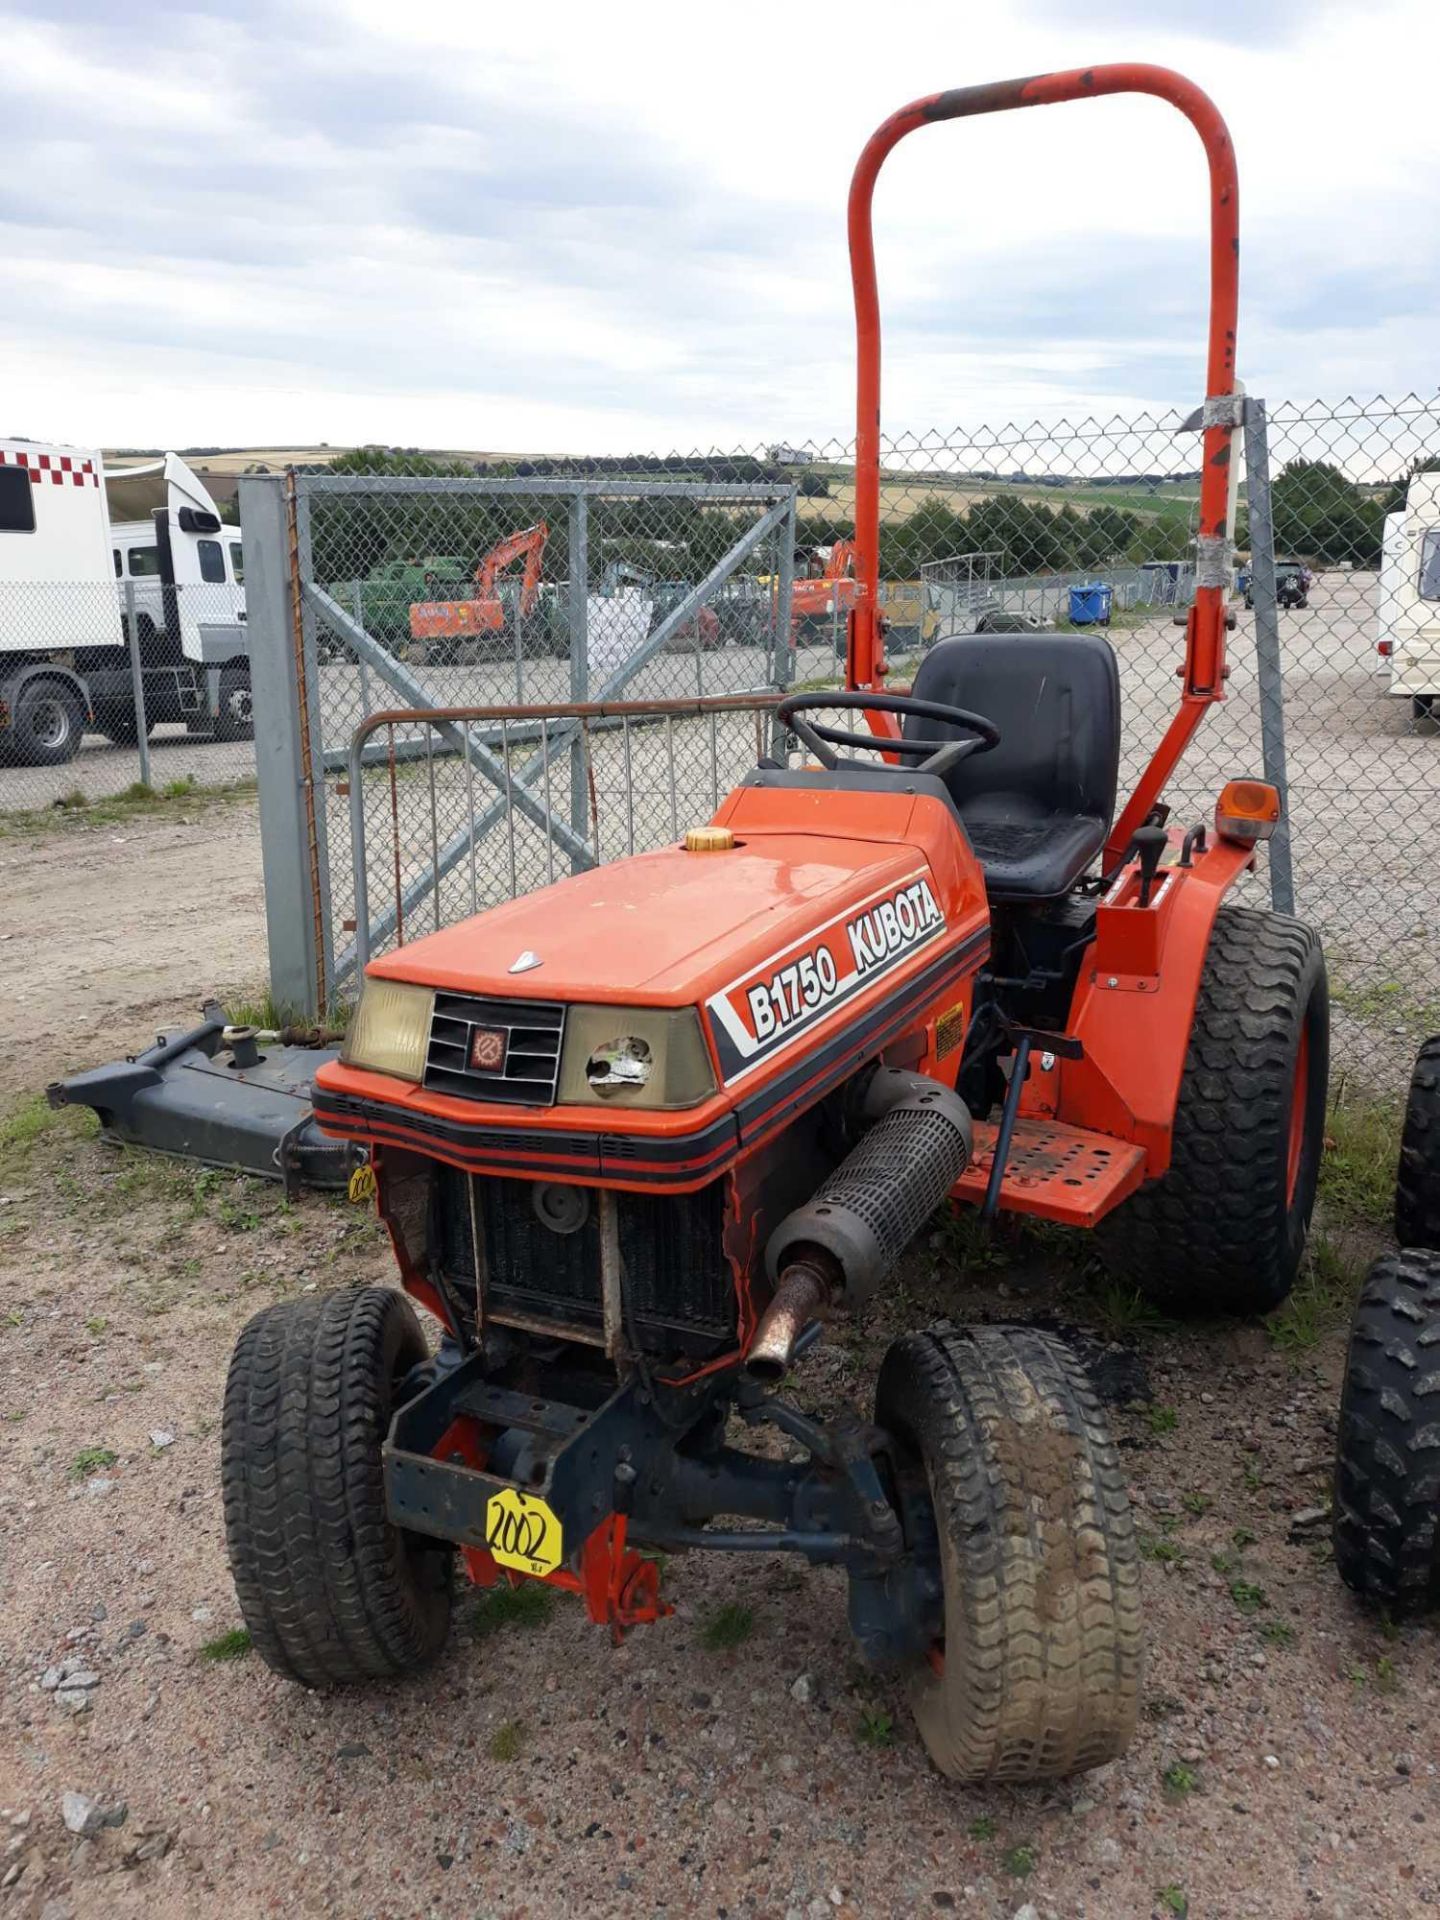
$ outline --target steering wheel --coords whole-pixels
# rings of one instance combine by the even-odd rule
[[[848,691],[790,696],[778,705],[775,716],[792,730],[826,770],[863,763],[842,760],[831,749],[837,746],[875,749],[916,759],[915,766],[892,771],[942,775],[966,758],[995,749],[1002,736],[994,723],[983,715],[943,703],[883,692]],[[892,738],[870,732],[862,734],[807,720],[801,716],[815,709],[877,711],[963,729],[968,737],[956,740]]]

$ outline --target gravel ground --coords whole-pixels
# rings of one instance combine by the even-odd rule
[[[862,1673],[851,1656],[840,1580],[779,1561],[672,1560],[665,1579],[676,1615],[615,1648],[564,1598],[543,1618],[499,1624],[464,1598],[450,1652],[416,1682],[328,1699],[286,1686],[249,1654],[216,1661],[202,1651],[239,1623],[224,1558],[215,1439],[225,1365],[237,1331],[255,1308],[299,1289],[389,1278],[390,1260],[365,1213],[119,1153],[75,1132],[72,1116],[11,1143],[0,1185],[0,1907],[29,1919],[308,1912],[342,1915],[884,1915],[950,1911],[1033,1920],[1072,1915],[1403,1916],[1440,1904],[1440,1790],[1434,1732],[1440,1672],[1433,1626],[1390,1633],[1358,1612],[1333,1576],[1322,1522],[1296,1523],[1325,1502],[1344,1335],[1331,1325],[1303,1346],[1258,1326],[1146,1332],[1050,1237],[980,1254],[950,1234],[915,1254],[864,1327],[839,1329],[800,1377],[807,1405],[862,1404],[891,1334],[936,1318],[1055,1320],[1120,1340],[1102,1366],[1142,1525],[1149,1662],[1142,1729],[1128,1757],[1100,1773],[1047,1789],[962,1792],[929,1769],[894,1683]],[[266,971],[256,829],[245,804],[0,841],[8,1046],[0,1049],[0,1108],[61,1070],[125,1052],[215,990],[254,990]],[[1379,1034],[1412,1051],[1407,1019],[1344,1008],[1360,1060]],[[1353,1275],[1373,1248],[1335,1219],[1326,1229]],[[732,1647],[711,1645],[721,1607],[749,1609]]]
[[[1432,1627],[1388,1633],[1358,1612],[1335,1578],[1317,1509],[1325,1503],[1341,1336],[1288,1355],[1255,1326],[1147,1333],[1128,1327],[1098,1357],[1142,1526],[1149,1660],[1141,1731],[1124,1761],[1044,1789],[961,1791],[931,1771],[894,1682],[866,1674],[851,1655],[839,1578],[776,1560],[673,1559],[665,1576],[675,1616],[615,1647],[564,1597],[542,1618],[497,1624],[469,1597],[442,1662],[412,1682],[323,1698],[273,1677],[252,1653],[217,1661],[203,1651],[239,1623],[224,1557],[216,1434],[224,1367],[237,1330],[259,1305],[299,1290],[387,1278],[389,1263],[368,1213],[311,1198],[290,1209],[270,1190],[126,1154],[74,1135],[68,1119],[12,1160],[4,1184],[5,1320],[0,1339],[0,1606],[2,1910],[44,1918],[177,1914],[882,1916],[952,1910],[986,1916],[1225,1915],[1403,1916],[1440,1902],[1440,1787],[1433,1739],[1440,1670]],[[839,1330],[800,1375],[808,1407],[864,1402],[886,1339],[943,1314],[1104,1328],[1103,1303],[1050,1241],[977,1257],[948,1234],[916,1253],[868,1322]],[[748,1609],[723,1649],[712,1644],[721,1607]]]

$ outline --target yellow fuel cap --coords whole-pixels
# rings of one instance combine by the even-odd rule
[[[734,834],[728,827],[707,825],[687,829],[684,839],[684,846],[687,851],[699,853],[708,853],[729,850],[735,846]]]

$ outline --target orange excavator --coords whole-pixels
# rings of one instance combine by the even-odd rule
[[[542,522],[501,539],[482,558],[472,578],[478,592],[458,599],[417,602],[411,605],[409,615],[411,638],[462,637],[497,633],[504,630],[508,609],[497,588],[497,576],[524,558],[524,568],[520,583],[518,609],[522,617],[531,612],[538,594],[544,550],[549,531],[547,523]]]
[[[821,566],[818,573],[795,578],[792,589],[792,628],[797,642],[818,624],[834,622],[842,634],[847,630],[848,616],[855,603],[854,565],[856,544],[853,539],[841,538],[834,541],[827,552],[822,548],[814,549],[811,564]]]

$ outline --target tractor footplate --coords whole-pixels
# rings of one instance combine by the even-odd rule
[[[1092,1227],[1140,1185],[1146,1161],[1143,1147],[1041,1117],[1023,1115],[1016,1121],[998,1201],[1002,1210],[1033,1215],[1067,1225]],[[954,1199],[978,1205],[985,1200],[998,1128],[988,1122],[976,1122],[971,1161],[951,1192]]]

